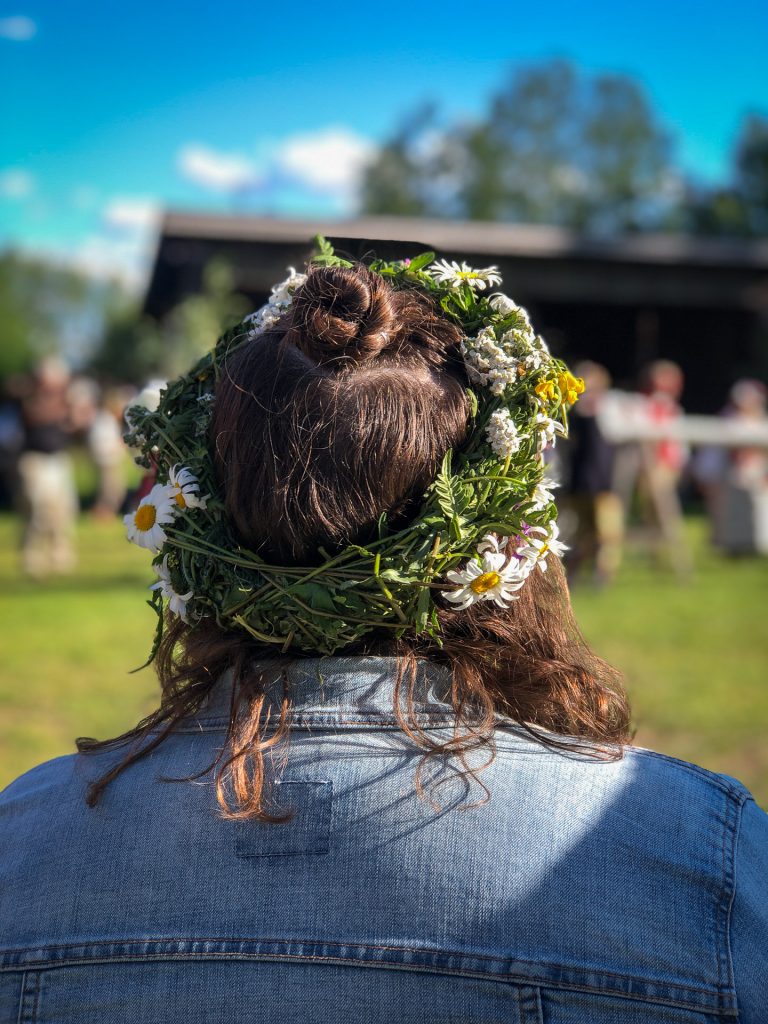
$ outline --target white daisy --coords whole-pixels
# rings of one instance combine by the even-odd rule
[[[489,444],[496,455],[502,459],[510,458],[520,449],[522,442],[528,435],[521,434],[507,408],[502,408],[491,414],[486,430],[486,434]]]
[[[128,539],[139,546],[156,551],[160,549],[167,538],[163,526],[173,521],[176,506],[173,491],[168,487],[156,483],[150,492],[140,503],[136,510],[124,516],[124,523],[127,529]]]
[[[169,471],[169,488],[176,504],[179,509],[194,508],[200,508],[205,509],[207,498],[199,496],[199,483],[191,471],[176,464]]]
[[[550,447],[554,447],[557,435],[566,436],[566,430],[562,423],[551,418],[540,412],[535,416],[535,426],[538,433],[539,441],[539,446],[541,450]]]
[[[509,602],[517,599],[516,591],[520,589],[524,582],[517,560],[508,559],[503,548],[509,538],[499,538],[492,534],[487,534],[477,548],[477,557],[471,559],[462,570],[451,570],[446,575],[450,581],[459,585],[458,590],[443,595],[458,610],[462,610],[479,601],[491,601],[503,608],[508,607]]]
[[[536,485],[532,496],[533,508],[537,510],[541,510],[554,501],[553,490],[559,486],[557,482],[549,478],[545,477]]]
[[[454,261],[450,263],[446,260],[440,260],[429,270],[437,282],[447,283],[454,287],[458,287],[465,283],[478,290],[482,291],[489,285],[493,286],[501,283],[501,277],[496,266],[480,269],[474,269],[464,262],[460,264]]]
[[[180,617],[183,621],[187,622],[186,613],[187,602],[193,597],[193,590],[183,595],[178,594],[172,585],[170,571],[168,567],[168,555],[165,555],[161,564],[154,566],[158,576],[158,581],[150,586],[150,590],[160,590],[162,596],[169,601],[169,608],[172,613]]]
[[[529,562],[531,566],[536,565],[543,571],[547,572],[547,559],[551,553],[558,557],[562,557],[568,549],[566,545],[559,540],[559,529],[556,522],[552,521],[549,525],[549,530],[542,527],[529,527],[525,546],[518,550],[518,556]]]

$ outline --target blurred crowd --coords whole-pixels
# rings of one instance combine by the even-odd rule
[[[135,398],[134,388],[100,388],[90,377],[72,376],[64,363],[55,358],[45,358],[32,373],[7,381],[0,412],[0,475],[3,503],[13,505],[22,522],[20,546],[22,570],[30,576],[39,577],[70,571],[76,564],[75,527],[81,503],[76,484],[73,450],[84,453],[96,478],[95,494],[90,495],[90,512],[94,517],[110,519],[120,513],[127,499],[129,461],[122,437],[124,408]]]
[[[561,487],[561,530],[569,548],[566,565],[571,579],[590,579],[600,585],[610,583],[620,568],[629,526],[683,579],[692,571],[684,528],[681,495],[701,502],[707,512],[713,545],[730,555],[768,554],[768,420],[766,387],[757,380],[741,380],[732,387],[718,419],[710,421],[708,438],[691,442],[682,426],[689,422],[680,403],[685,379],[679,366],[666,360],[646,366],[634,391],[614,389],[606,367],[586,361],[575,368],[587,388],[571,412],[569,441],[551,452],[549,474]],[[137,400],[151,406],[158,401],[160,382],[153,382],[140,394],[130,387],[103,388],[87,377],[72,375],[61,361],[48,357],[30,374],[8,381],[0,407],[0,504],[15,508],[21,520],[20,558],[23,571],[34,578],[71,570],[76,563],[75,524],[84,499],[76,487],[74,453],[88,462],[92,485],[86,497],[88,514],[109,520],[129,509],[142,493],[128,486],[131,461],[123,440],[125,406]],[[749,443],[737,444],[719,424],[742,424]]]
[[[562,503],[562,532],[570,546],[566,562],[571,580],[587,574],[598,584],[610,583],[620,567],[629,523],[637,535],[643,535],[656,555],[682,579],[690,576],[692,565],[683,524],[682,498],[702,502],[708,518],[712,545],[729,555],[768,554],[768,391],[761,381],[746,379],[733,384],[718,418],[704,423],[705,431],[685,430],[694,418],[702,425],[703,417],[685,417],[681,402],[684,384],[683,370],[673,362],[659,359],[642,370],[636,391],[614,390],[607,368],[593,362],[581,362],[574,371],[585,379],[585,393],[571,412],[569,442],[557,450],[552,472],[565,491]],[[740,435],[747,443],[737,443]]]

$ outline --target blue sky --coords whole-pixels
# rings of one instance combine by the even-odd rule
[[[436,100],[448,117],[473,117],[512,65],[553,56],[568,57],[587,71],[623,71],[639,80],[675,141],[678,163],[703,181],[723,178],[740,120],[749,111],[768,112],[768,80],[764,57],[768,42],[768,4],[744,0],[727,6],[715,2],[575,3],[553,0],[546,4],[363,4],[151,3],[141,0],[119,5],[86,0],[32,2],[9,7],[0,0],[0,93],[3,105],[0,138],[0,241],[56,253],[91,269],[118,267],[137,280],[150,249],[158,210],[165,206],[223,209],[245,208],[289,215],[351,211],[355,178],[361,162],[409,110],[425,99]]]

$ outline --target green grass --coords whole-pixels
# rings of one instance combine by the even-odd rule
[[[768,802],[768,747],[764,739],[768,722],[768,641],[765,628],[766,562],[758,560],[727,560],[710,551],[704,541],[704,523],[693,521],[687,524],[698,564],[694,580],[685,586],[650,564],[639,552],[630,555],[617,583],[608,589],[575,588],[574,603],[583,631],[596,650],[624,672],[633,703],[638,743],[734,775],[746,783],[764,805]],[[76,735],[107,737],[125,729],[153,708],[158,686],[151,668],[130,676],[129,671],[145,661],[155,619],[141,599],[152,579],[149,555],[124,541],[121,524],[81,520],[79,535],[80,564],[76,575],[39,584],[22,578],[17,570],[15,521],[6,516],[0,520],[0,643],[0,786],[42,760],[71,751]]]

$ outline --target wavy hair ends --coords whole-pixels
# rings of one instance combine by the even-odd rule
[[[407,521],[445,454],[465,438],[469,413],[459,331],[422,292],[392,290],[386,281],[362,267],[313,269],[288,314],[273,329],[251,339],[228,360],[216,394],[211,435],[227,509],[244,544],[281,563],[311,562],[320,546],[327,551],[367,539],[384,511],[392,525]],[[423,752],[415,787],[424,796],[427,765],[436,758],[446,759],[463,775],[476,779],[494,757],[494,735],[499,719],[517,723],[549,748],[578,748],[599,757],[618,757],[630,736],[628,703],[617,673],[588,649],[574,620],[560,563],[551,557],[547,573],[534,570],[509,610],[481,601],[462,611],[440,609],[441,647],[429,637],[409,636],[396,641],[382,629],[342,653],[397,656],[399,667],[393,710],[404,732]],[[265,703],[267,685],[275,680],[257,667],[267,656],[274,665],[274,649],[205,619],[191,627],[171,615],[155,662],[163,693],[160,708],[125,734],[108,741],[78,740],[82,753],[125,745],[123,757],[89,787],[87,799],[92,806],[115,777],[157,747],[187,718],[200,711],[220,676],[230,670],[235,685],[225,741],[216,760],[204,770],[215,774],[219,806],[225,816],[285,821],[270,798],[271,767],[284,749],[290,730],[290,694],[286,688],[278,711]],[[418,664],[427,660],[449,666],[452,674],[453,736],[440,743],[418,724],[415,690]],[[484,754],[479,769],[470,754]]]

